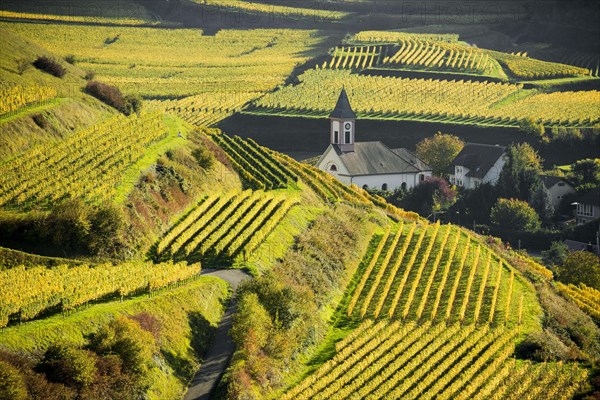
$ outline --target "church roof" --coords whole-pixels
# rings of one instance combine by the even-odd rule
[[[351,106],[345,89],[342,89],[336,105],[329,117],[331,118],[346,119],[356,119],[357,117],[353,110]]]
[[[464,166],[470,170],[467,174],[467,176],[480,179],[484,178],[504,152],[506,148],[502,146],[472,143],[467,143],[455,158],[450,169],[451,169],[451,174],[454,174],[454,166]]]
[[[354,142],[354,152],[342,152],[339,145],[331,145],[346,168],[351,176],[409,173],[417,173],[423,171],[428,171],[432,170],[423,161],[414,162],[416,156],[404,149],[400,149],[392,150],[381,142],[377,141],[371,142]],[[423,166],[428,167],[424,169],[419,168]]]

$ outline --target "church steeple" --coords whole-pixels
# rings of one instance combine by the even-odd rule
[[[343,88],[341,92],[336,105],[329,117],[331,121],[331,144],[338,145],[342,152],[354,152],[355,132],[355,121],[357,117],[351,106],[345,89]]]

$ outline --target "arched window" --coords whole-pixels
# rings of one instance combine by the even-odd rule
[[[365,186],[364,184],[362,188],[365,190],[368,190],[369,189],[368,185],[365,184]]]
[[[401,190],[405,191],[407,190],[407,186],[406,182],[403,182],[401,185]]]
[[[389,190],[388,189],[388,184],[386,183],[385,182],[382,186],[382,190],[385,191]]]
[[[336,165],[335,164],[331,164],[329,168],[329,171],[332,173],[337,173],[338,169]]]

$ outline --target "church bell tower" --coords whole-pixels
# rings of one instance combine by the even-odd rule
[[[339,146],[340,150],[345,153],[350,152],[354,152],[355,134],[355,125],[356,115],[352,109],[345,89],[342,89],[336,105],[329,117],[331,121],[330,144]]]

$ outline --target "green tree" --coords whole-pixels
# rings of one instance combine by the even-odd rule
[[[214,165],[215,158],[212,152],[205,146],[202,146],[197,148],[192,151],[192,155],[203,169],[208,170]]]
[[[543,184],[540,177],[542,170],[542,160],[534,149],[527,143],[510,145],[507,151],[508,155],[508,159],[501,172],[497,186],[499,195],[506,198],[513,198],[528,201],[532,198],[533,193]]]
[[[521,131],[529,135],[537,137],[543,137],[545,133],[545,129],[543,124],[537,122],[532,118],[527,118],[522,122],[520,127]]]
[[[428,177],[425,181],[415,187],[405,195],[399,203],[402,208],[419,213],[423,216],[427,216],[434,212],[446,210],[453,204],[457,193],[453,190],[445,179],[437,177]]]
[[[533,208],[531,208],[527,202],[516,199],[508,199],[500,198],[491,211],[491,220],[494,225],[504,229],[520,231],[536,231],[540,226],[540,221],[539,217]]]
[[[585,251],[576,251],[569,253],[564,262],[558,269],[558,278],[561,282],[576,284],[583,283],[600,291],[600,258],[591,252]]]
[[[596,158],[597,159],[585,159],[575,162],[571,167],[570,178],[577,188],[594,188],[600,186],[600,159]]]
[[[111,257],[118,256],[125,247],[124,240],[124,218],[121,209],[115,205],[111,204],[103,205],[96,209],[90,217],[91,228],[88,236],[86,240],[87,246],[90,252],[95,255]]]
[[[157,351],[156,343],[151,333],[144,330],[140,326],[136,321],[123,317],[119,317],[103,327],[96,333],[91,336],[89,346],[92,350],[101,355],[106,355],[115,354],[122,360],[122,368],[125,373],[136,375],[141,378],[147,377],[152,361],[152,357]]]
[[[569,251],[568,246],[562,242],[556,241],[551,243],[551,245],[549,249],[545,251],[542,251],[542,255],[543,263],[547,266],[558,266],[562,265],[566,261]]]
[[[90,216],[91,212],[91,208],[79,199],[70,199],[62,202],[54,207],[51,211],[45,224],[45,234],[54,245],[69,252],[76,251],[85,251],[87,241],[91,228]]]
[[[432,137],[424,139],[417,144],[416,149],[417,156],[431,166],[433,170],[433,174],[437,176],[443,176],[447,174],[446,171],[454,159],[462,149],[465,143],[456,136],[448,134],[443,134],[439,132]]]
[[[27,388],[23,377],[19,370],[11,364],[4,361],[0,361],[0,399],[13,400],[25,400],[30,398],[28,394]]]
[[[65,384],[69,386],[81,389],[92,384],[96,376],[95,356],[90,351],[79,349],[65,345],[54,344],[48,348],[38,366],[39,371],[45,373],[49,380]]]
[[[538,187],[532,195],[530,203],[544,222],[549,222],[552,218],[554,214],[555,210],[552,201],[551,196],[548,190],[542,183]]]

